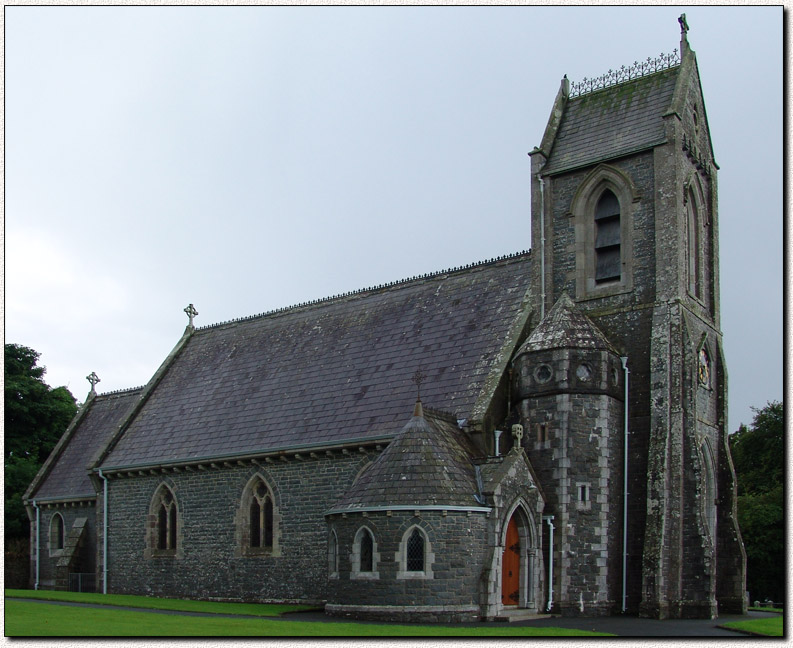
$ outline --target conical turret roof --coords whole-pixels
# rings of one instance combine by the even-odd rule
[[[603,334],[589,318],[578,309],[567,293],[563,293],[551,309],[516,353],[516,357],[525,353],[529,352],[559,348],[571,348],[601,350],[607,350],[619,355]]]
[[[455,423],[442,417],[430,414],[425,418],[419,402],[414,415],[395,438],[338,503],[333,507],[332,512],[354,511],[362,509],[413,506],[479,506],[475,498],[478,493],[476,474],[471,458],[477,451]]]

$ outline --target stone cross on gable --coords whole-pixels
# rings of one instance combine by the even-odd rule
[[[685,35],[689,30],[689,26],[686,19],[686,15],[684,12],[678,19],[678,21],[681,27],[681,34]]]
[[[97,376],[95,372],[93,372],[85,378],[91,383],[91,389],[90,393],[95,395],[95,387],[100,381],[99,377]]]
[[[194,317],[198,315],[198,311],[197,311],[191,302],[183,311],[188,315],[189,319],[189,326],[193,328],[194,324],[193,321]]]

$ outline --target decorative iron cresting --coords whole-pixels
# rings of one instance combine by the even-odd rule
[[[610,70],[602,76],[589,79],[585,77],[581,82],[571,82],[569,96],[576,97],[592,92],[617,85],[667,69],[680,65],[680,55],[676,48],[671,54],[660,54],[658,58],[648,58],[643,62],[636,61],[631,65],[627,66],[623,65],[617,70]]]

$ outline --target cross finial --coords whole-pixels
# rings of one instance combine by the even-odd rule
[[[420,395],[420,387],[422,383],[423,383],[427,376],[422,372],[420,368],[419,368],[412,377],[412,381],[416,384],[417,388],[417,400],[419,401],[421,400]]]
[[[678,21],[681,27],[681,32],[684,36],[689,30],[689,26],[686,19],[686,15],[684,12],[678,19]]]
[[[86,378],[91,385],[91,389],[90,394],[96,394],[95,387],[100,381],[99,377],[97,376],[95,372],[91,372]]]
[[[194,327],[193,321],[194,317],[198,315],[198,311],[197,311],[191,302],[183,311],[188,315],[189,319],[189,327]]]

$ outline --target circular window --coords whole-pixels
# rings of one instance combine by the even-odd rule
[[[535,379],[539,383],[545,383],[549,381],[552,376],[552,372],[551,367],[546,364],[543,364],[536,368],[534,374]]]
[[[587,382],[591,380],[592,376],[592,371],[590,367],[585,364],[580,364],[576,370],[576,376],[579,380],[583,382]]]

